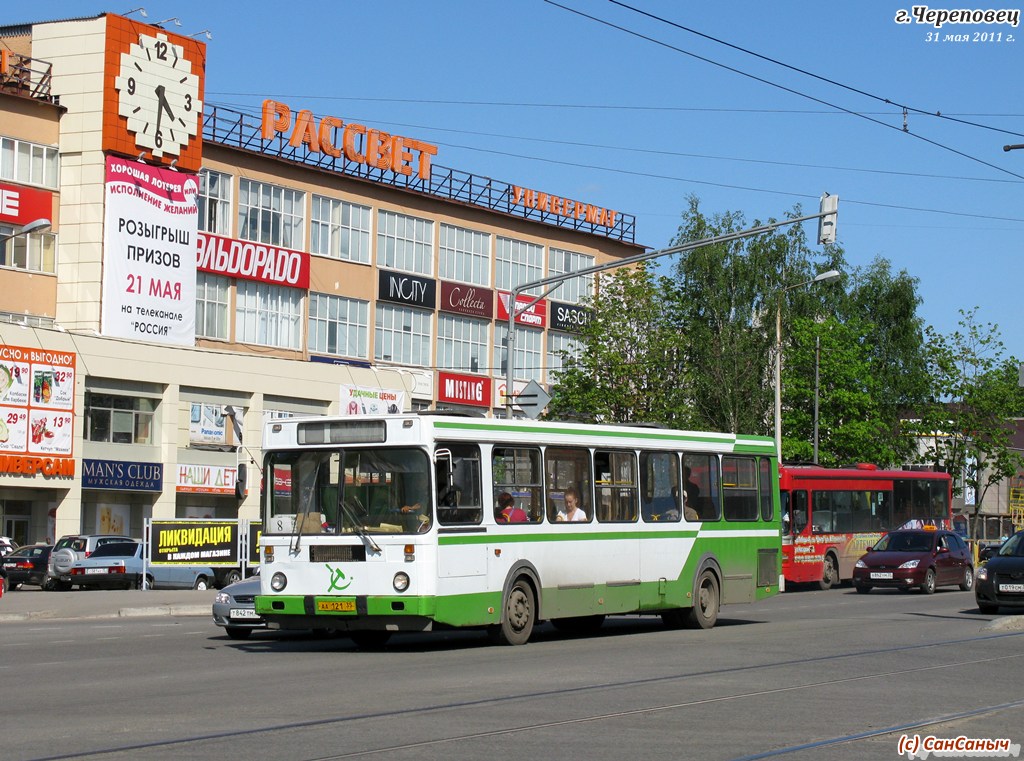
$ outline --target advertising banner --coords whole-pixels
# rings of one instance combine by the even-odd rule
[[[232,566],[239,565],[239,525],[237,520],[189,520],[165,521],[153,520],[151,524],[149,562],[154,565],[187,565]]]
[[[0,454],[42,455],[46,458],[71,457],[72,453],[76,367],[76,355],[72,353],[0,344]],[[24,467],[16,471],[10,458],[0,458],[0,472],[27,472]],[[64,468],[55,467],[52,462],[48,467],[36,469],[47,475],[67,475]],[[73,463],[69,475],[74,474]]]
[[[192,493],[219,494],[235,496],[235,492],[237,476],[237,467],[231,467],[201,465],[179,464],[177,468],[177,475],[176,492],[181,493]]]
[[[0,183],[0,223],[20,227],[37,219],[52,219],[53,196],[50,192],[27,187],[9,185],[4,183]]]
[[[515,309],[516,313],[515,322],[518,324],[542,328],[546,325],[547,309],[546,303],[543,299],[528,307],[535,297],[526,295],[519,295],[516,299]],[[509,303],[511,299],[511,294],[506,292],[498,292],[498,298],[497,319],[507,323],[509,316]]]
[[[405,408],[405,392],[376,388],[356,386],[342,384],[340,388],[340,402],[339,411],[341,415],[371,415],[400,414]]]
[[[485,407],[490,407],[492,402],[491,379],[482,377],[457,374],[439,371],[438,376],[438,401],[451,403]]]
[[[577,332],[587,325],[593,316],[593,311],[589,308],[573,304],[552,301],[550,304],[551,308],[551,328],[558,331]]]
[[[163,488],[163,463],[112,460],[82,459],[82,489],[155,492],[161,492]]]
[[[441,281],[440,311],[489,318],[493,317],[493,290],[475,286]]]
[[[230,416],[224,414],[225,405],[192,402],[190,414],[190,443],[195,444],[233,445],[241,443],[236,432],[244,430],[244,410],[239,407],[232,407],[234,422]]]
[[[106,176],[103,273],[102,330],[103,335],[167,344],[193,345],[195,341],[197,206],[198,183],[196,176],[150,166],[139,162],[107,156]]]
[[[310,256],[306,253],[254,242],[234,239],[203,232],[197,232],[197,269],[204,272],[288,287],[308,289],[310,278]]]

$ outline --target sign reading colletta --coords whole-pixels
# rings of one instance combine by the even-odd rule
[[[476,286],[446,282],[441,281],[441,297],[439,307],[441,311],[489,318],[493,317],[493,307],[494,299],[492,290]]]
[[[489,407],[491,402],[491,379],[487,378],[455,374],[442,371],[438,373],[438,401],[443,402],[485,407]]]

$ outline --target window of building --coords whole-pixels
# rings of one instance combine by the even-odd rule
[[[196,277],[196,336],[201,337],[223,339],[229,339],[229,331],[228,317],[230,280],[226,277],[209,273],[197,272]]]
[[[505,492],[513,498],[514,507],[526,513],[527,522],[538,523],[543,520],[544,512],[542,489],[542,476],[540,450],[535,448],[519,448],[496,446],[492,451],[493,497],[495,521],[503,510],[498,507],[499,499]]]
[[[560,275],[595,266],[595,257],[587,255],[554,248],[549,250],[549,276]],[[565,280],[552,295],[555,300],[573,303],[578,303],[592,296],[594,287],[593,274]]]
[[[237,280],[235,341],[246,343],[290,349],[301,349],[302,292],[296,289],[243,280]]]
[[[299,191],[242,178],[239,185],[238,222],[239,236],[245,239],[299,250],[303,249],[303,239],[305,193]]]
[[[370,257],[371,209],[368,207],[318,195],[312,197],[311,238],[310,249],[311,253],[343,260],[369,264]]]
[[[582,344],[579,339],[570,334],[551,331],[548,334],[547,371],[546,376],[549,383],[555,383],[555,373],[562,371],[567,358],[578,357],[582,350]]]
[[[19,235],[0,242],[0,266],[45,273],[55,274],[56,244],[56,236],[48,232],[43,233],[30,233],[26,235]],[[0,238],[11,235],[17,231],[12,227],[0,225]]]
[[[59,160],[58,148],[41,145],[11,138],[1,138],[0,143],[0,179],[10,180],[25,184],[35,185],[53,189],[60,189],[58,176]]]
[[[433,270],[433,221],[387,211],[381,209],[378,213],[377,248],[377,266],[425,275],[431,275]]]
[[[521,380],[536,380],[540,382],[542,375],[542,355],[543,335],[542,331],[516,326],[515,344],[514,379]],[[503,378],[507,377],[507,343],[506,338],[508,331],[507,323],[495,323],[494,358],[493,369],[496,376]]]
[[[490,282],[491,238],[489,234],[441,223],[440,230],[440,243],[439,274],[442,279],[488,287]]]
[[[153,443],[153,426],[157,400],[153,399],[122,396],[86,392],[85,402],[86,406],[85,438],[89,441],[147,445]]]
[[[310,292],[309,308],[308,347],[310,352],[368,359],[368,302],[360,300]]]
[[[593,516],[590,452],[586,449],[574,447],[548,447],[545,452],[546,497],[548,508],[548,519],[553,522],[589,522]],[[578,511],[571,510],[574,502]]]
[[[485,373],[490,372],[487,365],[489,321],[439,313],[438,322],[438,352],[437,365],[439,369],[450,370],[456,372]]]
[[[231,175],[207,169],[202,169],[199,174],[199,193],[197,199],[197,204],[199,212],[199,230],[225,236],[231,236],[231,199],[232,179]]]
[[[375,360],[418,366],[430,366],[431,362],[432,331],[431,327],[432,313],[426,310],[381,303],[376,304],[375,341]]]
[[[497,241],[495,283],[497,288],[509,291],[520,284],[537,280],[543,278],[543,246],[498,236]],[[541,290],[532,288],[528,293],[539,295]]]

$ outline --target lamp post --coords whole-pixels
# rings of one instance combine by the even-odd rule
[[[781,409],[781,380],[782,358],[781,323],[781,307],[784,294],[790,290],[813,284],[833,281],[841,277],[841,273],[837,270],[830,270],[816,276],[810,280],[784,287],[778,291],[776,318],[776,340],[774,384],[775,408],[774,422],[776,446],[778,459],[782,462]]]
[[[51,228],[51,223],[49,219],[41,218],[32,221],[26,224],[19,229],[9,234],[4,235],[0,235],[0,244],[6,243],[9,240],[36,232],[42,232]]]

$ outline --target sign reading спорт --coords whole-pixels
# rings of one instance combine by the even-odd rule
[[[1007,24],[1016,28],[1019,24],[1021,9],[934,9],[924,5],[914,5],[909,11],[904,9],[899,11],[894,18],[895,23],[906,24],[914,23],[931,25],[938,29],[947,24]]]

